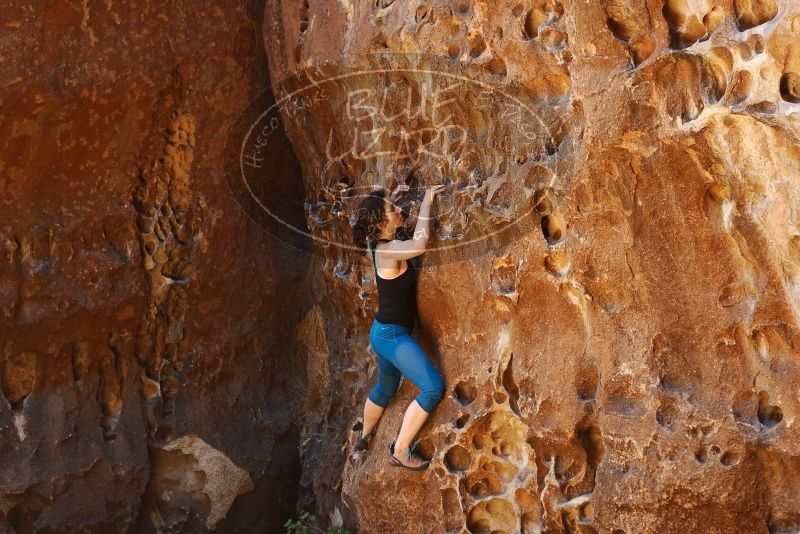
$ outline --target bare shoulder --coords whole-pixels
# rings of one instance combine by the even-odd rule
[[[415,257],[425,252],[425,243],[415,239],[403,240],[395,239],[390,241],[381,243],[376,246],[376,250],[380,247],[381,256],[388,259],[399,261]]]
[[[400,260],[393,256],[390,252],[389,245],[397,240],[390,241],[378,242],[375,247],[375,252],[378,264],[390,269],[400,267]]]

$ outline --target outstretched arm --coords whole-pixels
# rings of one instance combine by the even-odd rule
[[[431,235],[430,228],[430,216],[431,206],[436,194],[445,188],[443,185],[436,185],[426,190],[425,195],[421,203],[413,239],[409,240],[394,240],[388,243],[381,248],[381,253],[383,257],[390,258],[396,260],[401,260],[415,257],[425,252],[429,240]]]

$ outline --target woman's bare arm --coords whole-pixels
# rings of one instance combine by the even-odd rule
[[[415,257],[424,253],[427,247],[430,236],[430,216],[431,206],[437,192],[444,188],[443,184],[426,189],[426,193],[421,203],[413,239],[407,240],[393,240],[383,245],[380,250],[381,257],[397,261]]]

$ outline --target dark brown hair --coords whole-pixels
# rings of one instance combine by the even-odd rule
[[[359,204],[355,224],[353,228],[353,238],[356,246],[363,248],[373,249],[378,239],[380,233],[380,229],[377,225],[385,220],[385,189],[375,189],[368,194]]]

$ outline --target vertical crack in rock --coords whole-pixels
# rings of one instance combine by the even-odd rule
[[[508,360],[507,364],[503,370],[501,376],[501,383],[508,393],[510,406],[516,415],[521,417],[520,409],[518,405],[519,395],[519,389],[514,380],[513,373],[513,353],[511,353]]]

